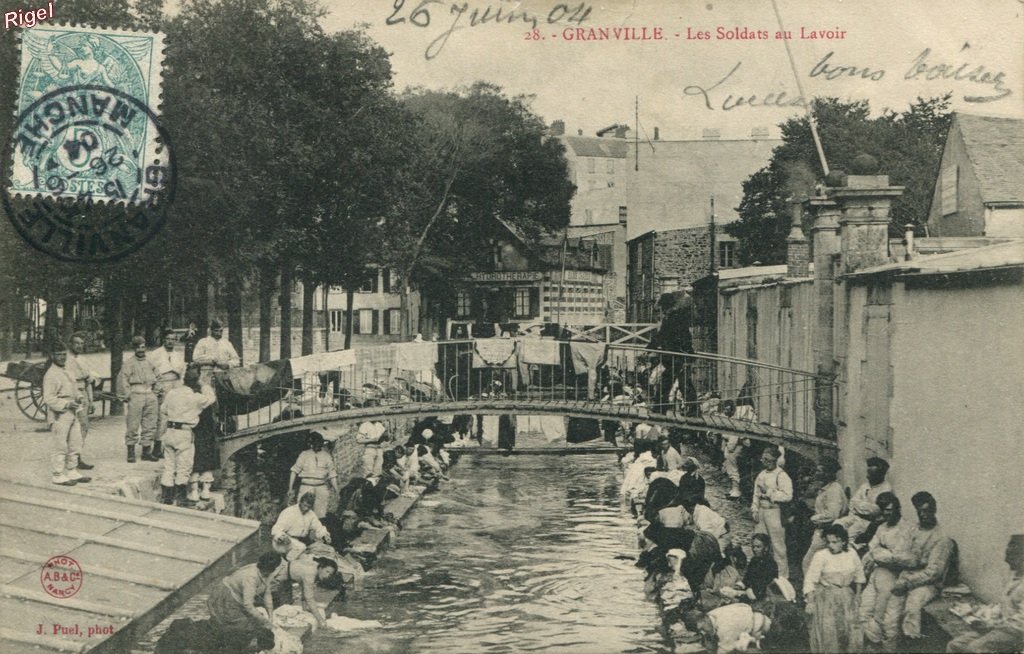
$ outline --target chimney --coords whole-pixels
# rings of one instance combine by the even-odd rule
[[[577,133],[578,135],[579,136],[583,136],[583,131],[582,129],[578,129]]]
[[[652,129],[654,129],[654,133],[653,138],[654,141],[660,140],[660,136],[659,127],[656,126]]]
[[[904,225],[905,231],[905,260],[910,260],[915,257],[914,224],[910,223]]]
[[[549,131],[550,135],[556,137],[565,135],[565,122],[562,120],[554,120],[551,124]]]
[[[799,215],[799,204],[794,202],[795,214],[792,227],[787,239],[787,277],[794,278],[808,277],[809,272],[809,243],[800,226]]]
[[[624,139],[629,129],[629,127],[625,125],[619,125],[615,127],[615,137]]]
[[[714,128],[704,128],[702,134],[702,139],[719,139],[721,135],[720,133],[720,129]]]

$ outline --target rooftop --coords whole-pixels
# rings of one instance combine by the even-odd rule
[[[929,275],[947,274],[1016,267],[1024,267],[1024,240],[1014,239],[1006,242],[988,246],[932,255],[921,255],[911,260],[885,264],[854,272],[848,277],[859,277],[884,274],[906,274]]]
[[[1024,133],[1024,119],[1001,117],[994,117],[958,113],[954,114],[954,125],[959,127],[969,159],[973,165],[979,184],[983,203],[1011,202],[1024,202]]]

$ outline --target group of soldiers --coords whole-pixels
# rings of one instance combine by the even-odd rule
[[[141,446],[141,461],[163,461],[161,502],[186,504],[209,498],[216,464],[215,422],[210,409],[217,400],[211,384],[213,372],[239,366],[240,358],[231,343],[224,337],[222,324],[214,319],[210,324],[209,335],[196,341],[194,328],[187,335],[184,355],[175,348],[179,340],[171,330],[163,330],[161,347],[148,353],[144,337],[137,336],[132,339],[133,356],[125,360],[114,388],[118,399],[124,403],[126,422],[126,462],[137,462],[137,447]],[[95,468],[82,458],[93,407],[94,392],[101,379],[83,360],[85,338],[75,333],[66,345],[59,342],[51,351],[51,365],[43,378],[43,399],[50,420],[53,446],[51,462],[52,484],[69,486],[92,481],[80,471]]]

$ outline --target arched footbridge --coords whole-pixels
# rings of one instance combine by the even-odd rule
[[[260,387],[261,398],[221,402],[221,419],[227,431],[220,444],[223,459],[267,439],[317,428],[349,425],[367,420],[415,419],[446,414],[501,415],[548,415],[649,424],[718,433],[778,444],[815,460],[838,449],[835,440],[815,435],[816,408],[827,402],[829,411],[834,391],[832,380],[823,380],[810,372],[784,368],[755,361],[710,354],[665,352],[632,345],[522,338],[406,343],[295,358],[275,372],[276,387],[266,383]],[[727,402],[739,405],[733,412]]]

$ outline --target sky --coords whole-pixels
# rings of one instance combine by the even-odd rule
[[[637,103],[641,138],[652,138],[655,125],[667,140],[701,138],[705,129],[718,129],[722,138],[748,138],[753,128],[766,127],[777,136],[777,124],[804,109],[788,104],[803,94],[869,100],[873,109],[904,109],[916,98],[953,93],[953,109],[970,113],[1024,117],[1024,0],[775,0],[782,22],[792,39],[775,39],[780,29],[772,0],[633,0],[561,3],[543,0],[322,0],[329,13],[323,24],[331,31],[361,26],[391,54],[397,87],[455,88],[485,79],[512,93],[535,96],[531,107],[547,121],[563,119],[570,135],[581,129],[586,136],[614,123],[634,124]],[[581,40],[600,35],[603,27],[608,35],[649,37],[645,40]],[[795,77],[786,48],[788,43],[796,71]]]

